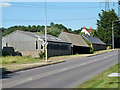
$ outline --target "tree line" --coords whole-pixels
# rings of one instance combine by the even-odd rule
[[[14,31],[19,30],[24,31],[35,32],[43,34],[45,33],[45,26],[43,25],[39,26],[41,25],[36,25],[38,26],[34,25],[32,26],[30,25],[26,26],[14,26],[7,28],[2,27],[1,30],[2,28],[2,36],[4,36]],[[57,37],[62,31],[66,31],[67,32],[79,34],[80,30],[79,29],[77,30],[73,30],[70,28],[68,28],[61,24],[55,24],[52,22],[51,21],[50,26],[47,26],[47,34],[49,34]]]

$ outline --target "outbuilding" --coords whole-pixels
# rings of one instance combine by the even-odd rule
[[[22,52],[20,53],[24,56],[29,56],[29,55],[33,57],[39,57],[39,55],[40,51],[44,51],[45,47],[44,49],[45,36],[44,34],[29,32],[25,31],[21,31],[17,30],[18,31],[15,31],[7,35],[2,38],[2,48],[5,47],[13,47],[15,50],[16,51]],[[63,40],[59,38],[55,37],[51,35],[47,35],[48,45],[47,50],[48,48],[48,57],[54,56],[67,55],[71,54],[71,43],[66,42]]]
[[[100,50],[106,49],[106,44],[98,38],[94,37],[92,36],[94,35],[88,36],[90,35],[82,35],[83,38],[90,42],[92,46],[95,51]]]
[[[83,36],[81,36],[77,34],[76,34],[65,32],[64,31],[62,32],[61,33],[58,37],[65,41],[69,43],[72,43],[71,46],[72,51],[70,52],[73,54],[78,54],[85,53],[89,53],[90,49],[90,48],[87,43],[86,43],[82,37]]]

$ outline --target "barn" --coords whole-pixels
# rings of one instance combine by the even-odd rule
[[[69,33],[64,31],[62,32],[61,33],[58,37],[65,41],[69,43],[73,43],[71,45],[71,50],[72,54],[78,54],[85,53],[89,53],[90,49],[90,48],[87,43],[86,43],[82,37],[83,36],[81,36],[77,34]]]
[[[43,34],[36,33],[24,31],[22,31],[17,30],[7,35],[2,38],[2,48],[7,47],[13,47],[15,50],[16,51],[22,52],[20,53],[24,56],[40,57],[39,56],[40,51],[44,51],[44,49],[45,35]],[[63,40],[59,38],[55,37],[51,35],[47,35],[48,45],[47,50],[48,48],[48,57],[54,56],[67,55],[71,54],[71,43],[66,42]]]
[[[100,50],[106,49],[106,44],[98,38],[94,37],[92,36],[94,35],[88,36],[90,35],[82,35],[83,37],[84,38],[91,43],[93,48],[95,51]]]

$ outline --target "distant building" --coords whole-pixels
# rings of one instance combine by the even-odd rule
[[[76,34],[65,32],[61,32],[61,33],[58,37],[65,41],[69,43],[72,43],[71,47],[72,49],[72,54],[76,54],[85,53],[89,53],[90,49],[89,47],[82,37],[82,36]]]
[[[2,42],[2,47],[12,47],[17,51],[22,52],[20,53],[24,56],[29,56],[29,55],[33,57],[39,57],[39,55],[40,51],[44,51],[44,44],[45,38],[44,34],[35,33],[23,31],[16,30],[18,31],[15,31],[3,37],[2,40],[3,44]],[[51,35],[47,35],[48,45],[47,50],[48,48],[48,57],[55,56],[63,55],[67,55],[71,54],[71,43],[65,42],[65,41],[60,39],[60,38],[55,37]]]
[[[89,36],[90,35],[82,35],[83,38],[87,40],[91,43],[94,50],[96,51],[97,50],[101,50],[106,49],[106,44],[104,42],[97,38],[93,37],[93,35]]]
[[[81,32],[84,32],[86,34],[91,35],[89,34],[93,31],[91,26],[90,29],[87,29],[85,26],[83,27]]]

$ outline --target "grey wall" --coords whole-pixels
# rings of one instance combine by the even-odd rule
[[[40,42],[37,38],[26,35],[23,33],[19,32],[15,31],[17,32],[14,32],[4,37],[3,36],[2,43],[3,41],[2,46],[2,47],[6,47],[6,43],[8,43],[8,47],[14,47],[14,49],[16,49],[18,51],[36,51],[36,41],[38,41],[38,48],[40,51],[41,47],[41,40]]]

